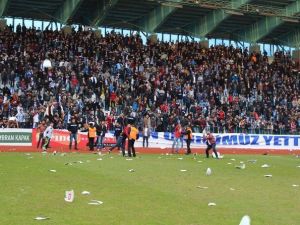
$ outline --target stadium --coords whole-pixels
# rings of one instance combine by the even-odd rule
[[[300,224],[300,184],[299,180],[300,160],[300,0],[44,0],[0,0],[0,191],[0,225],[32,224],[83,225],[114,224],[130,225],[175,224],[224,225],[238,224],[243,225],[296,225]]]

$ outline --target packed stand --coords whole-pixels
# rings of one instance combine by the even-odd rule
[[[178,120],[183,126],[191,125],[196,133],[209,126],[212,132],[278,133],[288,133],[295,134],[300,132],[300,79],[296,65],[288,53],[278,52],[274,55],[274,61],[269,64],[267,54],[250,54],[247,48],[243,49],[230,46],[212,46],[208,49],[203,49],[198,42],[160,42],[143,44],[139,34],[123,36],[114,32],[108,33],[103,37],[97,36],[93,31],[73,30],[71,36],[59,31],[28,29],[19,25],[16,32],[12,32],[12,26],[0,32],[0,127],[36,128],[40,122],[54,122],[54,129],[66,129],[71,118],[75,118],[82,128],[91,121],[101,124],[104,120],[108,130],[113,130],[116,122],[123,126],[129,118],[134,118],[139,129],[146,128],[153,131],[173,131]],[[50,60],[52,67],[45,67],[44,59]]]

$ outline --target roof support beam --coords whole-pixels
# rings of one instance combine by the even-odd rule
[[[241,32],[238,36],[239,39],[243,39],[251,43],[256,43],[261,39],[267,35],[273,30],[284,23],[284,16],[286,17],[290,17],[299,12],[300,12],[300,0],[298,0],[288,5],[284,10],[285,14],[280,16],[283,16],[283,18],[278,17],[274,16],[269,17],[269,16],[264,17],[263,19],[251,25],[251,27],[247,30]]]
[[[174,12],[177,8],[172,6],[170,6],[160,5],[150,12],[147,16],[142,19],[140,23],[140,27],[145,31],[149,33],[152,33],[156,31],[164,22],[168,16]],[[177,1],[180,2],[181,0]]]
[[[102,21],[103,22],[107,15],[110,9],[114,7],[118,2],[120,0],[108,0],[108,3],[103,5],[102,11],[101,9],[99,12],[98,11],[96,17],[93,21],[92,24],[93,26],[97,26],[101,25]]]
[[[55,18],[57,18],[57,20],[63,24],[66,24],[69,19],[74,15],[76,11],[79,7],[83,0],[65,0],[63,6],[60,8],[58,10],[56,14]]]
[[[287,35],[286,38],[282,39],[279,40],[281,41],[283,45],[297,48],[300,48],[300,30],[298,29],[294,31]]]
[[[0,16],[1,18],[4,14],[8,4],[9,0],[0,0]]]
[[[220,23],[228,17],[231,15],[224,10],[222,9],[217,9],[215,10],[214,10],[209,14],[203,17],[201,21],[199,21],[191,26],[188,30],[191,34],[192,35],[196,36],[201,38],[204,37],[214,30]],[[252,0],[231,0],[231,9],[233,10],[237,9]]]

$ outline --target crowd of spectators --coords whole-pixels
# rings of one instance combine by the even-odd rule
[[[133,117],[140,128],[147,126],[153,131],[173,131],[178,120],[184,126],[189,124],[193,126],[194,130],[200,132],[208,125],[213,132],[282,133],[300,133],[300,77],[296,66],[289,53],[276,52],[271,64],[266,53],[250,53],[248,49],[220,45],[204,48],[197,42],[148,42],[144,45],[139,34],[123,35],[113,32],[100,36],[90,30],[86,31],[81,28],[69,34],[59,31],[33,29],[19,26],[14,33],[11,26],[0,32],[0,127],[10,127],[29,128],[36,127],[42,121],[53,122],[56,129],[65,129],[71,118],[75,118],[82,127],[87,123],[93,121],[99,124],[105,120],[109,130],[113,130],[116,120],[122,125],[127,117]],[[52,67],[43,67],[44,59],[50,60]]]

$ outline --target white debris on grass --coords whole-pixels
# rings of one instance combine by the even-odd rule
[[[96,159],[99,161],[100,161],[104,160],[101,158]]]
[[[69,190],[71,191],[67,191],[65,192],[65,196],[64,200],[67,202],[73,202],[74,200],[75,195],[74,190]]]
[[[235,189],[234,188],[230,188],[231,191],[235,191]]]
[[[129,172],[135,172],[135,170],[133,169],[129,169]]]
[[[56,170],[52,169],[48,171],[53,172],[55,172],[53,173],[58,172]]]
[[[233,164],[229,162],[226,164],[230,165]]]
[[[130,158],[127,158],[126,161],[132,161],[134,159]]]
[[[39,216],[38,216],[33,219],[38,220],[44,220],[51,219],[49,217]]]
[[[241,166],[236,166],[237,169],[245,169],[246,167],[246,165],[244,164],[239,165]]]
[[[178,160],[182,160],[184,159],[180,157],[179,159],[178,157]]]
[[[84,195],[90,195],[90,192],[88,191],[82,191],[81,194]]]
[[[212,172],[211,168],[207,168],[206,172],[206,176],[210,176],[212,173]]]
[[[291,185],[294,187],[299,187],[299,185],[295,184]]]
[[[207,204],[209,205],[207,206],[216,206],[216,203],[212,202],[211,202]]]
[[[188,170],[183,169],[179,170],[182,172],[186,172]]]
[[[267,177],[272,177],[272,175],[270,174],[268,174],[263,176]]]
[[[265,168],[269,168],[271,166],[267,164],[264,164],[260,167]]]
[[[208,189],[208,187],[204,186],[197,186],[197,188],[202,189]]]
[[[236,159],[232,158],[233,159],[229,159],[232,161],[236,161]]]
[[[252,163],[256,163],[258,161],[255,159],[251,160],[249,160],[246,162]]]
[[[249,216],[247,215],[245,215],[241,220],[239,225],[250,225],[251,220]]]
[[[87,204],[92,205],[99,205],[103,204],[103,202],[98,200],[92,200]]]

